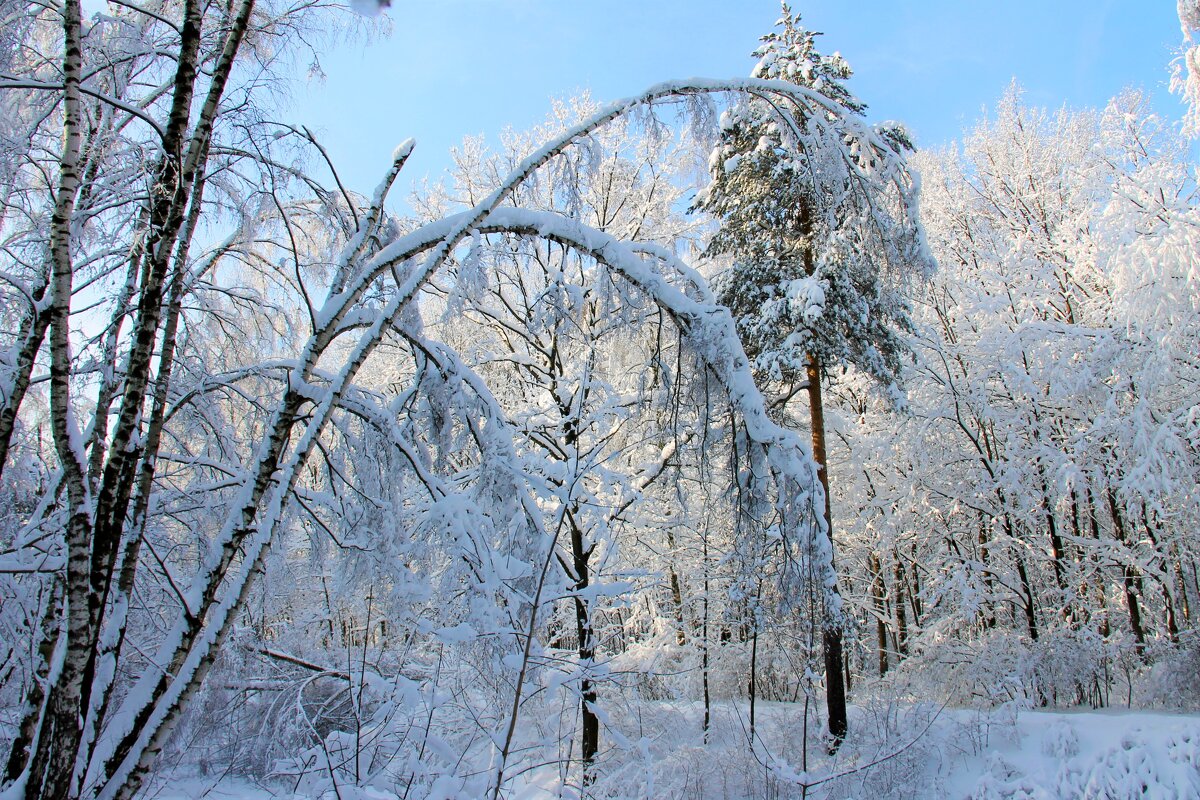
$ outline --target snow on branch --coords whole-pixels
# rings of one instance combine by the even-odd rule
[[[700,299],[693,299],[676,287],[636,252],[635,247],[571,218],[554,213],[502,207],[488,216],[478,230],[487,234],[511,233],[548,239],[573,248],[604,265],[644,292],[675,321],[691,346],[720,383],[744,425],[749,441],[765,450],[778,493],[777,506],[783,520],[782,531],[785,542],[798,551],[826,590],[829,613],[835,618],[840,609],[832,560],[832,549],[819,512],[824,500],[810,448],[797,434],[774,423],[767,414],[764,400],[753,380],[751,369],[727,309],[715,303],[696,272],[688,276],[700,289]]]
[[[1171,82],[1171,90],[1181,95],[1188,108],[1184,120],[1184,131],[1194,136],[1200,128],[1200,0],[1178,0],[1177,7],[1183,42],[1182,50],[1174,66]]]
[[[89,775],[106,774],[99,797],[116,797],[130,774],[148,769],[188,696],[196,690],[230,627],[285,510],[302,468],[335,409],[345,407],[357,373],[387,334],[405,328],[399,322],[422,289],[464,241],[480,233],[513,233],[555,240],[597,260],[646,293],[673,318],[699,356],[721,382],[753,446],[765,454],[778,491],[776,503],[789,556],[802,566],[784,571],[800,581],[814,574],[824,589],[831,624],[841,615],[830,544],[818,512],[824,500],[810,451],[797,436],[770,421],[727,310],[715,304],[699,276],[658,250],[651,259],[668,265],[690,285],[692,297],[667,280],[633,247],[563,216],[504,207],[519,186],[550,161],[604,125],[636,109],[717,93],[741,93],[797,107],[815,121],[837,114],[829,98],[789,82],[748,78],[733,80],[689,79],[658,84],[638,95],[611,104],[524,158],[489,196],[469,211],[428,224],[365,257],[365,243],[377,232],[383,198],[411,151],[411,142],[398,149],[393,165],[343,251],[337,275],[323,306],[313,317],[314,329],[291,370],[287,390],[278,403],[257,454],[227,518],[186,595],[187,603],[153,660],[161,671],[148,673],[129,693],[96,749]],[[361,325],[358,338],[319,393],[312,392],[317,366],[352,314]],[[477,433],[505,432],[503,420],[479,376],[460,369],[458,373],[490,410]],[[367,310],[360,303],[374,282],[390,272],[397,282],[383,306]],[[865,125],[849,120],[841,134],[868,143],[867,152],[886,153],[890,148]],[[868,158],[853,162],[855,172],[871,172],[880,160]],[[526,519],[538,519],[532,499],[522,492]],[[462,364],[447,348],[437,348],[444,363]],[[491,434],[487,440],[494,445],[505,437]],[[511,438],[502,450],[512,452]]]

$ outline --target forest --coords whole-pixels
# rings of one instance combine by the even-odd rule
[[[482,798],[1194,797],[1200,794],[1200,208],[1196,152],[1200,5],[1179,3],[1185,46],[1175,80],[1189,110],[1181,121],[1161,116],[1133,89],[1097,109],[1044,109],[1015,85],[952,147],[918,152],[902,125],[876,122],[848,86],[852,69],[788,7],[757,47],[750,77],[665,81],[620,102],[562,98],[534,129],[462,141],[446,173],[394,199],[415,143],[402,142],[374,188],[347,186],[318,135],[287,115],[284,85],[327,35],[368,24],[337,4],[284,0],[111,0],[86,16],[79,0],[0,5],[0,800],[229,796],[368,800]],[[1001,748],[1025,735],[1054,763],[1045,777]],[[1086,725],[1112,726],[1120,745],[1093,747]]]

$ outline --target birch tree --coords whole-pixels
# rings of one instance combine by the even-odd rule
[[[399,225],[385,212],[384,202],[413,145],[404,144],[371,198],[325,188],[290,158],[292,146],[323,155],[303,128],[232,124],[256,90],[263,51],[245,45],[304,18],[248,1],[221,8],[185,3],[125,10],[86,27],[75,4],[38,18],[57,24],[57,59],[4,78],[4,90],[57,96],[63,112],[43,120],[63,133],[47,170],[57,187],[48,208],[43,268],[5,252],[20,267],[4,274],[27,305],[5,363],[6,442],[14,442],[43,358],[50,364],[49,422],[55,451],[35,508],[5,537],[6,579],[41,623],[28,626],[25,717],[11,745],[4,790],[9,797],[129,797],[138,792],[242,615],[273,542],[292,537],[300,524],[339,534],[335,514],[355,511],[337,492],[378,493],[368,467],[350,468],[337,451],[363,437],[386,444],[412,492],[396,495],[394,536],[431,533],[443,546],[422,556],[443,565],[450,608],[516,659],[507,712],[486,735],[493,767],[478,789],[498,797],[512,781],[515,742],[551,588],[545,579],[578,501],[573,486],[604,487],[604,468],[581,451],[564,461],[550,453],[526,462],[519,420],[496,399],[487,369],[427,332],[421,312],[449,273],[470,262],[471,243],[490,238],[552,248],[571,264],[593,264],[582,278],[636,300],[637,313],[610,321],[633,328],[653,311],[710,376],[737,422],[733,445],[767,503],[797,581],[812,579],[825,594],[835,589],[830,546],[813,515],[817,476],[807,447],[768,417],[729,318],[698,276],[668,248],[618,239],[658,234],[601,217],[596,227],[556,210],[519,208],[533,179],[586,162],[592,137],[612,121],[674,102],[706,117],[708,96],[754,95],[787,106],[821,108],[821,99],[785,83],[762,80],[671,82],[593,112],[528,151],[462,212],[419,225]],[[109,31],[132,37],[131,73],[88,67],[82,41]],[[565,598],[583,607],[586,635],[594,596],[577,564]],[[383,390],[374,383],[383,356],[399,352],[411,360]],[[144,187],[124,166],[148,151],[153,166]],[[228,235],[200,248],[196,232],[210,225]],[[252,330],[259,354],[229,343]],[[565,275],[553,281],[568,298],[581,290]],[[61,83],[32,73],[62,65]],[[572,558],[589,552],[583,527]],[[554,425],[583,424],[573,410]],[[399,571],[388,578],[412,586],[416,579]],[[98,315],[103,332],[81,338]],[[541,386],[558,403],[570,394]],[[579,688],[589,711],[586,672]],[[564,481],[563,463],[581,475]],[[360,722],[370,710],[356,699]]]
[[[213,207],[205,202],[215,132],[245,36],[289,24],[288,14],[255,16],[256,5],[250,0],[220,10],[190,2],[153,9],[130,7],[84,22],[78,2],[33,13],[16,23],[26,38],[8,56],[0,83],[8,100],[28,96],[48,112],[26,129],[28,142],[62,142],[22,153],[6,180],[6,256],[17,269],[5,270],[5,280],[24,307],[17,332],[6,345],[0,426],[0,469],[8,470],[19,413],[37,376],[40,352],[49,363],[49,415],[57,466],[50,475],[39,507],[10,542],[19,559],[29,554],[26,546],[50,534],[50,547],[42,552],[65,566],[48,570],[52,590],[42,593],[44,642],[27,693],[27,713],[7,759],[6,781],[29,797],[73,797],[85,790],[87,764],[109,710],[110,690],[120,659],[129,603],[169,400],[182,308],[198,277],[189,250],[201,218]],[[38,181],[55,183],[51,203],[39,205]],[[252,71],[248,81],[231,84],[244,94],[257,80]],[[148,163],[144,185],[137,173],[144,159]],[[74,330],[101,331],[82,340]]]

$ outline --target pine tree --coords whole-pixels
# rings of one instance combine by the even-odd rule
[[[933,270],[917,218],[915,183],[904,164],[904,154],[913,149],[907,134],[897,126],[868,127],[863,120],[865,108],[845,86],[852,70],[840,55],[822,56],[815,47],[816,37],[785,4],[777,30],[765,36],[754,54],[759,60],[752,77],[790,82],[810,91],[819,113],[807,108],[786,108],[753,99],[723,114],[720,138],[710,160],[713,182],[698,198],[696,205],[721,220],[706,255],[732,257],[733,265],[717,280],[718,299],[730,309],[762,388],[777,391],[779,406],[802,390],[808,397],[814,455],[825,492],[824,525],[832,531],[821,382],[829,368],[852,366],[868,374],[898,401],[900,364],[905,349],[902,336],[910,325],[904,290],[909,281]],[[823,635],[829,727],[835,748],[847,731],[840,620],[826,612]]]

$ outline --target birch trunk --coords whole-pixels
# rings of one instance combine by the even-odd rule
[[[25,783],[27,800],[68,798],[74,794],[72,780],[82,721],[79,715],[86,650],[78,645],[90,639],[88,575],[90,519],[83,454],[71,407],[70,307],[73,281],[71,222],[79,179],[80,129],[81,12],[79,0],[66,0],[63,7],[64,147],[59,166],[59,181],[51,223],[50,252],[52,268],[49,320],[51,361],[50,376],[51,427],[67,490],[68,520],[66,532],[67,566],[64,612],[65,640],[51,666],[51,680]]]

